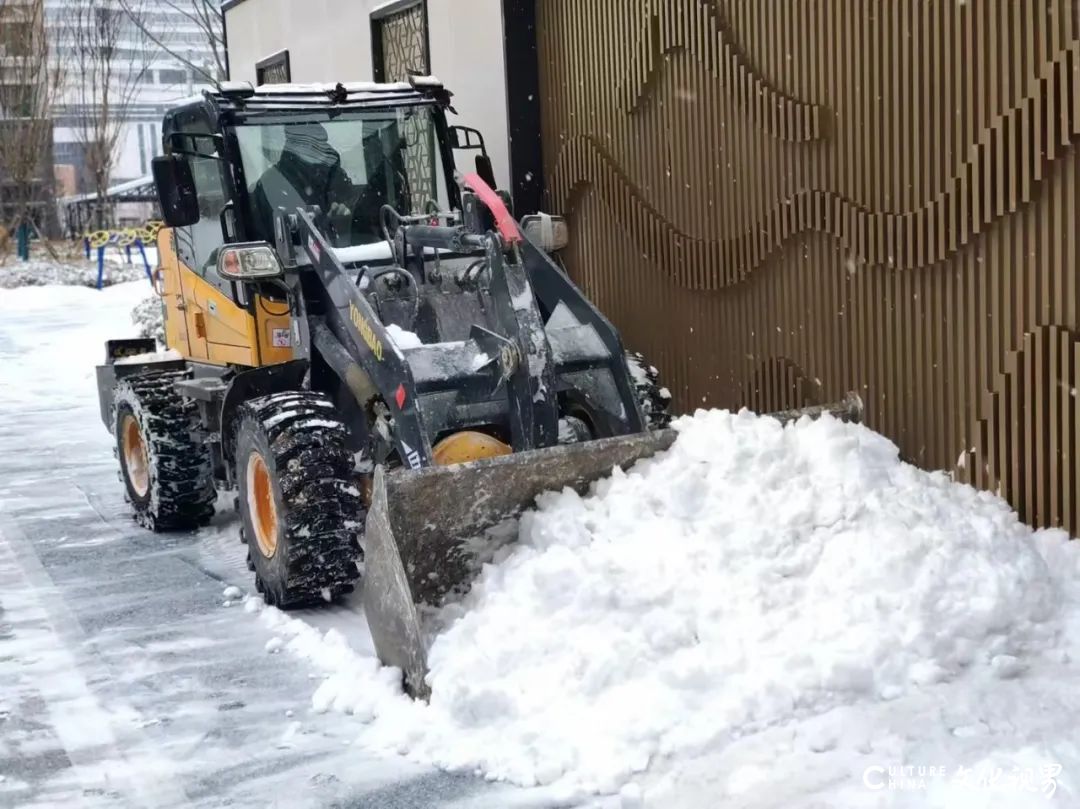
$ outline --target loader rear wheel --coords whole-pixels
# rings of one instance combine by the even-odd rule
[[[635,385],[637,396],[649,429],[658,429],[668,426],[672,419],[670,408],[672,398],[670,392],[660,384],[658,370],[648,362],[643,354],[636,352],[627,352],[625,358]]]
[[[114,433],[117,442],[116,453],[120,463],[120,476],[136,522],[153,531],[184,530],[205,525],[213,514],[216,493],[213,480],[209,448],[192,438],[192,431],[198,424],[197,406],[176,390],[174,383],[188,372],[167,372],[135,375],[119,382],[114,393]]]
[[[284,608],[304,607],[332,601],[351,591],[359,577],[359,537],[366,516],[359,488],[354,478],[354,458],[347,446],[347,429],[329,398],[314,392],[300,391],[260,397],[245,404],[239,414],[235,451],[242,539],[248,547],[248,560],[256,575],[256,587],[268,603]]]

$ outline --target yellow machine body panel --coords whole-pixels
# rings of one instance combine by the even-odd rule
[[[256,296],[254,317],[247,309],[238,305],[226,294],[185,265],[177,256],[172,230],[164,227],[158,234],[158,246],[165,310],[165,333],[168,347],[181,353],[186,359],[216,365],[236,365],[253,367],[284,362],[293,359],[291,321],[287,305]]]
[[[294,359],[293,336],[291,330],[291,318],[287,302],[281,301],[272,301],[260,296],[255,301],[255,322],[258,352],[262,365],[282,363]]]
[[[165,314],[164,325],[166,344],[168,348],[178,351],[186,357],[189,353],[187,326],[182,306],[183,296],[181,289],[177,255],[174,248],[171,229],[164,228],[158,231],[157,241],[160,282],[160,290],[163,300]]]

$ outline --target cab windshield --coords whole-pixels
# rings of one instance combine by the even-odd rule
[[[445,189],[431,108],[424,107],[367,112],[330,121],[286,121],[236,126],[236,131],[247,185],[249,214],[257,238],[273,242],[273,215],[276,210],[294,211],[297,207],[316,205],[328,216],[328,236],[335,247],[349,247],[383,240],[378,212],[387,203],[402,213],[423,213],[433,203],[444,204]]]

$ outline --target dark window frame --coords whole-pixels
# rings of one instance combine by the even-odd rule
[[[507,106],[511,187],[515,216],[520,216],[538,212],[543,204],[545,189],[542,141],[542,130],[537,35],[537,0],[502,0],[502,12],[504,23],[504,53],[506,74]]]
[[[284,66],[285,80],[284,84],[291,82],[291,63],[289,49],[283,49],[272,54],[258,61],[255,66],[256,80],[256,85],[259,86],[270,83],[283,83],[278,81],[268,82],[264,80],[264,75],[272,69]]]
[[[424,29],[424,58],[428,72],[432,72],[430,44],[430,26],[427,0],[397,0],[370,13],[372,68],[373,81],[380,83],[386,81],[383,52],[382,29],[382,23],[385,19],[409,10],[417,6],[421,6],[422,10]]]

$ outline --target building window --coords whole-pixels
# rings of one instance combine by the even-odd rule
[[[30,46],[33,41],[32,30],[29,22],[6,19],[0,27],[0,56],[9,57],[24,57],[30,55]]]
[[[0,84],[0,114],[6,114],[15,117],[28,117],[33,113],[34,103],[38,94],[38,88],[30,84],[20,83],[10,83],[8,84]]]
[[[373,75],[376,82],[406,81],[410,74],[430,75],[430,60],[427,7],[425,0],[404,0],[373,12],[371,19]]]
[[[373,12],[371,19],[373,74],[376,82],[392,82],[407,81],[410,75],[430,75],[430,63],[427,7],[425,0],[403,0]],[[418,214],[422,212],[429,196],[436,197],[435,139],[430,117],[416,115],[402,123],[404,141],[409,145],[405,150],[406,171],[412,189],[431,189],[430,195],[419,191],[411,196],[413,210],[408,213]]]
[[[256,63],[256,76],[258,85],[269,84],[282,84],[291,82],[291,72],[289,50],[282,50]]]
[[[174,85],[186,83],[188,79],[188,75],[185,70],[171,69],[160,69],[158,72],[158,80],[160,85]]]

